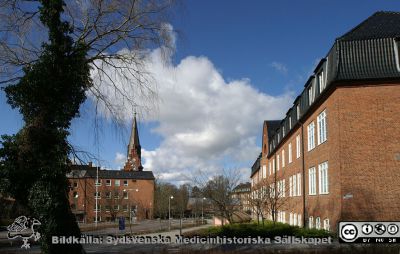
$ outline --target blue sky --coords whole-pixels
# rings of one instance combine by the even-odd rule
[[[280,118],[287,110],[293,99],[300,91],[319,59],[325,56],[336,38],[346,32],[377,11],[382,10],[400,11],[400,4],[396,1],[324,1],[288,1],[199,1],[186,1],[176,14],[171,23],[177,34],[176,49],[167,70],[157,64],[151,65],[158,78],[161,98],[160,112],[151,118],[141,117],[139,126],[140,136],[146,167],[165,180],[180,183],[186,180],[180,175],[202,170],[213,173],[223,167],[240,167],[244,180],[259,151],[262,123],[265,118]],[[98,140],[93,133],[93,111],[89,99],[82,108],[82,116],[72,122],[70,142],[76,146],[100,156],[102,166],[117,169],[122,165],[129,135],[129,122],[124,130],[118,129],[105,119]],[[23,123],[18,112],[8,106],[3,92],[0,92],[0,134],[12,134],[17,132]],[[157,63],[158,55],[154,51],[151,58]],[[171,84],[164,86],[164,82],[172,79]],[[194,103],[183,102],[188,98]],[[199,96],[191,95],[195,91]]]

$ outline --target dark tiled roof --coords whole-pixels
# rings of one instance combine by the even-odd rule
[[[266,120],[265,122],[267,125],[268,139],[269,141],[271,137],[275,134],[277,129],[280,127],[281,121],[282,120]]]
[[[386,38],[390,38],[400,36],[400,12],[393,12],[381,11],[377,12],[364,21],[354,28],[342,36],[337,39],[339,40],[362,40],[369,39]]]
[[[260,169],[260,162],[262,155],[262,153],[260,153],[258,157],[254,163],[252,167],[251,176]]]
[[[155,179],[152,171],[133,171],[113,170],[109,170],[99,169],[99,178],[106,179],[128,179],[149,180],[153,180]],[[71,165],[71,171],[68,175],[68,177],[73,177],[92,178],[96,178],[96,167],[92,167],[88,165]]]
[[[347,33],[340,37],[336,40],[325,58],[321,60],[310,77],[305,84],[304,89],[300,95],[294,100],[293,107],[289,109],[284,120],[279,121],[280,125],[272,129],[268,128],[268,141],[270,145],[269,156],[278,148],[288,133],[299,125],[303,119],[312,109],[314,104],[324,98],[321,95],[333,87],[342,83],[349,84],[359,81],[377,81],[386,80],[396,81],[400,79],[399,55],[400,47],[400,12],[377,12]],[[320,91],[319,83],[321,78],[326,85],[324,90]],[[314,101],[310,102],[309,93],[309,88],[314,94]],[[279,140],[277,133],[281,133]],[[277,129],[275,133],[269,132]],[[362,82],[356,84],[363,84]]]
[[[251,183],[249,182],[245,182],[247,183],[241,183],[234,188],[234,191],[240,192],[244,190],[242,189],[250,189],[251,187]]]

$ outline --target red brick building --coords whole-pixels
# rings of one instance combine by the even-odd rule
[[[107,170],[92,166],[92,164],[86,165],[72,165],[72,169],[68,176],[71,188],[69,193],[69,197],[71,208],[78,221],[86,223],[93,223],[96,219],[96,213],[98,222],[109,221],[113,221],[119,217],[125,217],[128,222],[130,218],[140,220],[145,219],[149,219],[153,217],[154,198],[154,174],[150,171],[144,171],[141,162],[141,149],[137,126],[136,117],[134,117],[131,136],[128,148],[128,152],[127,161],[123,170]]]
[[[351,220],[360,221],[400,221],[400,39],[400,13],[388,12],[378,12],[347,33],[337,39],[326,57],[322,59],[307,82],[303,91],[296,99],[283,120],[275,121],[264,121],[263,128],[262,151],[251,171],[252,186],[265,179],[272,184],[266,188],[273,188],[275,194],[280,196],[286,203],[274,212],[277,220],[295,225],[335,230],[339,221]]]

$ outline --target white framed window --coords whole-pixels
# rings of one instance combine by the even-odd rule
[[[123,197],[124,199],[128,199],[128,192],[123,192]]]
[[[292,128],[292,119],[290,115],[289,118],[289,132]]]
[[[310,106],[314,101],[315,97],[314,84],[312,84],[309,88],[308,90],[309,104]]]
[[[73,198],[77,199],[79,197],[78,192],[74,191],[76,192],[73,192]]]
[[[118,211],[119,209],[119,205],[114,205],[114,211]]]
[[[281,153],[282,161],[282,168],[285,167],[285,150],[283,149]]]
[[[321,93],[325,88],[326,86],[326,81],[324,77],[324,73],[323,70],[318,74],[318,77],[319,89]]]
[[[128,212],[128,205],[123,205],[123,210],[124,212]]]
[[[309,219],[309,228],[314,228],[314,221],[312,216],[310,216]]]
[[[106,199],[111,199],[111,195],[112,196],[110,191],[109,191],[107,192],[106,193]]]
[[[272,165],[272,172],[275,173],[275,158],[273,158]]]
[[[101,192],[96,192],[94,193],[95,199],[101,199]]]
[[[316,217],[315,222],[315,228],[317,229],[321,229],[321,224],[320,217]]]
[[[111,186],[111,181],[112,180],[108,179],[106,181],[106,186]]]
[[[301,175],[299,172],[297,175],[297,196],[301,196]]]
[[[397,70],[398,71],[400,72],[400,38],[395,38],[394,41],[394,46],[395,58]]]
[[[277,137],[278,141],[277,141],[279,144],[280,140],[280,132],[279,130]]]
[[[285,180],[284,178],[281,182],[281,196],[284,197],[285,197],[286,193],[285,195],[285,189],[286,191],[285,186]]]
[[[310,169],[309,167],[309,195],[316,195],[316,171],[315,167],[311,167]]]
[[[101,179],[96,179],[95,182],[95,186],[101,186]]]
[[[301,214],[298,214],[298,220],[297,218],[298,222],[298,226],[301,227],[302,226],[302,222],[301,217],[302,219]]]
[[[314,132],[315,125],[314,127],[314,122],[311,122],[308,126],[307,128],[308,132],[308,151],[310,151],[315,148],[315,139],[314,135],[315,131]]]
[[[277,171],[281,170],[280,169],[280,156],[278,153],[277,158],[277,163],[276,161],[277,165]]]
[[[286,223],[286,215],[285,211],[282,211],[282,222],[285,223]]]
[[[296,158],[300,158],[301,152],[301,150],[300,135],[297,135],[296,138]]]
[[[286,133],[285,132],[285,126],[283,126],[282,129],[282,139],[284,137]]]
[[[296,226],[297,224],[297,215],[295,212],[293,215],[293,225]]]
[[[120,180],[115,180],[115,186],[120,186]]]
[[[96,210],[96,207],[94,207],[94,211],[97,212],[95,211],[99,212],[101,210],[101,206],[99,203]]]
[[[325,230],[329,231],[330,229],[330,223],[328,218],[326,219],[324,219],[323,224],[323,226],[324,230]]]
[[[120,198],[119,193],[120,192],[116,191],[114,193],[114,199],[119,199]]]
[[[124,186],[128,186],[128,180],[124,180],[123,182]]]
[[[297,180],[296,175],[293,175],[292,179],[293,187],[293,193],[292,191],[293,196],[297,196]]]
[[[293,144],[289,143],[288,148],[288,162],[289,164],[292,163],[292,145]]]
[[[263,167],[263,178],[266,178],[267,174],[266,169],[266,165],[263,165],[262,169]]]
[[[289,179],[289,196],[292,197],[293,195],[293,185],[292,176],[290,176]]]
[[[318,145],[326,141],[327,139],[327,133],[326,116],[326,110],[325,110],[319,114],[317,118],[317,133],[318,137],[317,139]]]
[[[271,175],[272,174],[271,161],[269,161],[269,175]]]
[[[319,164],[318,169],[319,167],[319,194],[328,194],[329,192],[328,172],[328,162],[324,162],[324,163]]]
[[[291,211],[289,218],[289,224],[292,225],[293,225],[293,214]]]
[[[296,109],[297,116],[297,120],[299,120],[301,111],[300,110],[300,104],[297,104]]]

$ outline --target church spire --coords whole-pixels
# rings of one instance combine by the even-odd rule
[[[127,161],[124,168],[125,171],[141,171],[143,168],[141,164],[141,148],[139,138],[137,123],[136,116],[136,112],[135,112],[133,121],[132,125],[131,134],[128,147],[127,150]]]

